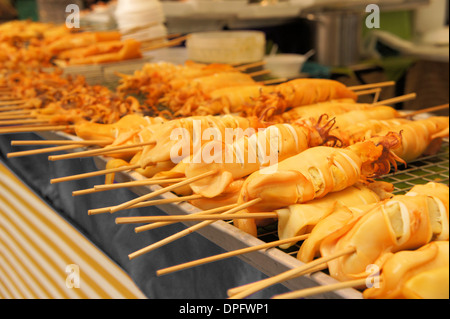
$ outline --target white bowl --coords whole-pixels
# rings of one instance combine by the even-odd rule
[[[306,60],[306,58],[304,55],[296,54],[291,54],[287,53],[284,54],[269,55],[265,57],[266,65],[265,63],[265,68],[271,71],[271,75],[278,77],[283,77],[290,78],[298,76],[300,74],[302,67]]]

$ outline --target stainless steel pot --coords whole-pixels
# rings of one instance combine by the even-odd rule
[[[363,13],[355,11],[323,11],[321,12],[308,13],[304,18],[310,21],[313,26],[313,45],[316,52],[315,59],[318,63],[329,66],[348,66],[359,62],[361,51],[361,44]]]

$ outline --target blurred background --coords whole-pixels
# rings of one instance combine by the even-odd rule
[[[417,92],[417,98],[403,103],[399,108],[415,109],[448,103],[448,63],[449,59],[448,40],[449,0],[374,0],[370,1],[344,0],[158,0],[151,1],[37,0],[0,0],[0,19],[4,21],[15,19],[30,19],[36,21],[63,23],[66,18],[65,8],[69,4],[77,4],[81,11],[81,24],[84,29],[98,30],[119,29],[126,35],[143,41],[169,34],[183,34],[210,31],[239,30],[251,30],[263,32],[265,36],[265,55],[271,55],[291,53],[303,55],[308,52],[314,53],[301,67],[296,76],[322,77],[337,79],[349,85],[378,82],[388,80],[396,81],[397,86],[384,90],[382,98]],[[184,42],[176,48],[148,53],[158,58],[180,63],[191,57]],[[379,12],[367,11],[368,5],[375,5]],[[377,27],[373,27],[373,22],[379,22]]]

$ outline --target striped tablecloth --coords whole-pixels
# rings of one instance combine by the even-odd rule
[[[8,168],[4,163],[0,161],[0,298],[18,299],[23,298],[35,299],[44,298],[73,299],[146,298],[124,271],[56,212],[15,175]]]

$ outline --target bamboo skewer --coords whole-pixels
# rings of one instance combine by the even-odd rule
[[[261,66],[266,64],[268,62],[263,60],[261,61],[255,62],[242,65],[235,67],[236,70],[240,71],[244,71],[251,68]]]
[[[374,89],[369,89],[365,90],[357,91],[354,93],[358,96],[365,95],[376,93],[381,91],[381,88],[372,88]]]
[[[368,278],[361,278],[363,279],[358,279],[347,281],[341,282],[334,284],[303,289],[286,293],[273,296],[272,299],[296,299],[318,294],[329,292],[342,289],[349,288],[358,287],[363,285],[367,285]],[[378,275],[373,277],[369,277],[373,280],[379,280],[380,278]]]
[[[173,221],[177,222],[184,221],[193,221],[216,220],[224,220],[231,219],[231,217],[227,215],[205,214],[200,216],[194,215],[188,214],[190,215],[174,215],[152,216],[143,216],[121,217],[116,218],[116,224],[148,223],[156,222]],[[275,213],[247,213],[239,214],[235,213],[237,214],[233,214],[232,219],[259,218],[277,218],[279,214]]]
[[[449,108],[449,104],[442,104],[444,105],[440,105],[423,109],[418,110],[408,113],[405,114],[401,116],[399,116],[403,118],[412,117],[419,114],[430,112],[432,112]]]
[[[33,111],[32,110],[24,109],[20,109],[18,110],[4,111],[0,112],[0,116],[3,117],[11,115],[26,115],[30,116],[31,115]]]
[[[158,270],[156,273],[159,276],[164,275],[196,266],[220,260],[227,258],[236,256],[259,250],[271,248],[284,244],[288,243],[301,241],[307,238],[310,235],[308,234],[298,236],[294,237],[262,244],[250,247],[239,249],[221,254],[200,259],[173,266]],[[232,216],[235,218],[235,215]]]
[[[27,119],[32,119],[30,118],[36,119],[32,117],[30,112],[24,111],[13,111],[7,112],[9,111],[5,112],[0,112],[0,120],[5,121],[3,120],[8,120]]]
[[[381,88],[373,88],[375,89],[370,89],[362,91],[357,91],[354,93],[358,96],[366,95],[375,93],[374,94],[374,98],[372,103],[376,103],[378,102],[381,91]]]
[[[412,93],[408,94],[381,101],[371,104],[375,106],[378,105],[388,105],[406,101],[411,100],[416,98],[416,93]]]
[[[184,230],[155,243],[141,249],[129,255],[130,260],[142,255],[153,250],[163,246],[187,235],[199,229],[207,226],[216,221],[214,220],[208,220],[199,223]],[[262,200],[259,197],[253,200],[237,206],[220,214],[224,215],[228,214],[231,215],[241,210],[251,206]]]
[[[65,159],[72,159],[80,157],[85,157],[101,155],[118,151],[132,148],[145,146],[148,145],[155,144],[155,142],[145,142],[141,143],[137,143],[128,145],[124,145],[109,147],[105,147],[98,149],[84,151],[68,154],[58,155],[49,157],[49,160],[53,161]]]
[[[51,179],[50,182],[51,184],[80,179],[98,176],[105,175],[110,173],[114,173],[123,171],[132,170],[141,167],[141,166],[137,164],[135,165],[118,167],[116,168],[101,170],[88,173],[84,173],[80,174],[57,178]]]
[[[13,140],[12,142],[11,140],[11,145],[15,146],[26,145],[70,145],[74,144],[81,145],[105,145],[110,144],[114,141],[110,140]]]
[[[180,178],[173,178],[169,179],[157,178],[153,178],[144,180],[125,182],[121,183],[109,184],[95,185],[94,188],[100,190],[109,190],[121,188],[140,186],[153,185],[158,184],[177,183],[186,180],[185,176]]]
[[[263,85],[267,85],[279,83],[285,82],[289,79],[285,78],[274,78],[276,79],[271,79],[260,81],[259,83]]]
[[[16,119],[4,120],[0,120],[0,126],[16,125],[25,124],[45,124],[49,125],[50,124],[48,121],[48,120],[33,118],[23,118],[21,119]]]
[[[239,293],[248,289],[254,285],[266,282],[272,278],[270,277],[265,279],[255,282],[232,288],[230,288],[227,292],[227,296],[231,297]],[[328,268],[327,265],[322,264],[314,268],[307,271],[309,274],[319,271],[325,270]],[[296,274],[291,277],[286,279],[286,281],[297,277],[303,275],[302,273],[300,274]]]
[[[37,125],[35,126],[17,126],[5,128],[0,128],[0,134],[19,133],[32,132],[53,131],[64,131],[73,129],[76,126],[72,125],[49,125],[51,126],[46,125],[42,126]]]
[[[145,52],[162,48],[175,46],[180,44],[184,41],[190,36],[188,35],[184,36],[182,36],[168,41],[163,43],[143,47],[141,50]]]
[[[14,157],[27,156],[40,154],[52,152],[67,150],[83,147],[83,145],[78,144],[74,144],[72,145],[66,145],[51,147],[44,148],[31,150],[21,151],[15,152],[11,152],[7,154],[7,157],[10,158]]]
[[[177,223],[175,222],[154,222],[156,223],[151,223],[146,225],[135,227],[135,232],[138,233],[145,231],[172,224]],[[215,208],[204,211],[193,213],[190,215],[214,214],[217,213],[221,213],[233,208],[237,207],[237,204],[231,204],[229,205]]]
[[[234,299],[244,298],[256,292],[275,284],[285,281],[285,280],[293,278],[293,276],[297,276],[302,275],[308,272],[309,270],[314,268],[329,261],[355,252],[356,250],[353,246],[343,250],[329,256],[322,257],[296,268],[294,268],[282,273],[267,279],[262,282],[257,282],[253,283],[250,287],[245,290],[238,293],[229,298]]]
[[[144,207],[160,205],[171,203],[177,203],[185,201],[199,199],[199,198],[203,198],[203,196],[198,194],[193,194],[195,195],[190,195],[179,197],[178,197],[163,199],[148,201],[141,202],[133,205],[127,208],[128,209],[140,208]],[[88,215],[92,215],[104,213],[108,213],[113,206],[108,206],[110,207],[105,207],[94,209],[92,209],[88,211]]]
[[[20,104],[22,105],[12,104],[7,104],[7,106],[4,106],[0,107],[0,114],[7,113],[4,111],[22,111],[36,108],[36,106],[32,105],[26,105]]]
[[[0,102],[0,106],[7,106],[23,104],[27,102],[27,100],[22,100],[14,99],[12,100],[1,100]],[[0,110],[2,109],[4,108],[0,108]]]
[[[247,73],[249,76],[254,77],[262,75],[269,74],[271,71],[267,69],[262,69],[264,70],[256,71],[251,73]]]
[[[208,176],[216,173],[215,169],[214,171],[207,172],[191,178],[187,179],[183,181],[161,189],[151,193],[141,196],[137,198],[121,204],[113,207],[110,210],[111,213],[117,212],[117,211],[125,209],[130,206],[149,199],[155,197],[172,190],[188,184],[194,181],[204,178]]]
[[[74,196],[105,191],[122,188],[130,187],[143,186],[159,184],[176,183],[185,180],[184,178],[172,179],[162,179],[158,180],[158,179],[153,180],[149,179],[150,180],[136,181],[110,184],[96,185],[92,188],[81,190],[75,191],[71,194]]]
[[[353,86],[347,88],[354,91],[363,90],[375,88],[379,88],[384,87],[393,86],[396,84],[395,81],[384,81],[386,82],[381,82],[369,84]]]

